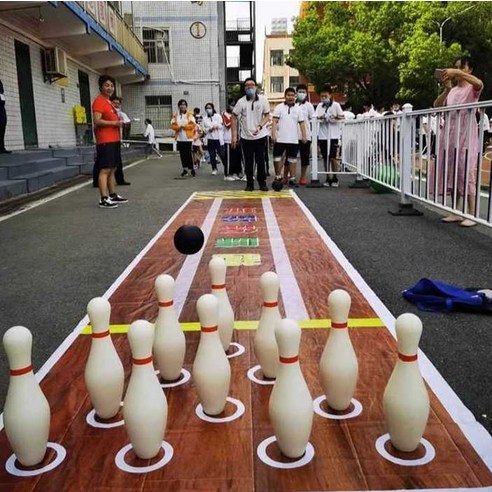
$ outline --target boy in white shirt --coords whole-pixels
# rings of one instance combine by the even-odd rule
[[[147,159],[154,150],[160,159],[162,156],[159,151],[156,147],[155,132],[152,125],[152,121],[149,119],[145,119],[146,128],[144,133],[144,137],[147,137],[146,155]]]
[[[344,119],[343,111],[339,103],[333,101],[332,91],[331,86],[325,84],[320,93],[321,100],[316,109],[316,115],[320,122],[318,137],[318,143],[323,157],[325,173],[330,167],[332,172],[337,172],[339,168],[337,159],[338,141],[340,133],[340,120]],[[329,187],[339,187],[339,182],[336,174],[327,176],[326,182],[322,186]],[[328,141],[330,145],[328,154]]]
[[[315,112],[313,105],[307,100],[308,96],[308,89],[306,85],[301,84],[297,86],[297,105],[304,115],[304,124],[306,137],[306,141],[304,144],[301,139],[301,132],[299,128],[299,149],[301,165],[301,177],[299,183],[301,185],[307,185],[306,175],[309,164],[310,151],[311,145],[311,138],[310,121]]]
[[[299,131],[301,134],[301,143],[307,142],[304,120],[304,113],[299,107],[295,105],[296,93],[295,89],[291,88],[287,88],[284,93],[285,102],[278,105],[274,110],[271,137],[274,147],[273,151],[274,165],[276,176],[275,180],[282,180],[282,167],[281,163],[284,152],[286,153],[286,166],[290,174],[289,186],[293,187],[297,187],[296,178],[296,171],[297,155],[299,148]]]

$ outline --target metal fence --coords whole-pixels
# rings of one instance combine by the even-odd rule
[[[383,117],[346,121],[341,126],[341,157],[342,171],[355,174],[358,180],[368,179],[401,194],[400,206],[411,208],[412,201],[416,200],[485,225],[492,226],[492,203],[490,192],[492,182],[491,171],[492,148],[487,149],[489,132],[484,130],[487,116],[486,111],[492,107],[492,101],[415,111],[410,104],[403,106],[402,113]],[[312,179],[317,182],[320,173],[318,164],[316,139],[318,122],[313,119],[313,154]]]

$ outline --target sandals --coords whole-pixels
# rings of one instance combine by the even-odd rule
[[[464,219],[461,217],[454,215],[449,215],[449,216],[442,218],[441,221],[445,223],[452,223],[463,222]]]
[[[473,227],[477,225],[477,223],[471,220],[467,219],[464,219],[459,225],[462,227]]]

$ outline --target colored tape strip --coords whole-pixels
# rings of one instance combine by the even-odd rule
[[[160,302],[158,303],[159,307],[168,307],[173,306],[174,303],[173,300],[168,301]]]
[[[226,286],[226,284],[212,284],[211,287],[213,290],[217,290],[224,289]]]
[[[385,326],[381,319],[377,318],[353,318],[348,320],[348,328],[384,328]],[[302,320],[298,322],[301,328],[306,329],[326,329],[331,326],[331,319],[311,319],[309,320]],[[257,329],[259,321],[257,320],[236,320],[233,327],[238,330],[253,330]],[[182,322],[180,324],[183,331],[187,332],[200,331],[200,322]],[[109,326],[111,334],[124,334],[128,332],[129,324],[117,324]],[[81,330],[81,335],[92,335],[92,330],[89,324]]]
[[[263,305],[264,307],[273,308],[278,306],[278,302],[264,302]]]

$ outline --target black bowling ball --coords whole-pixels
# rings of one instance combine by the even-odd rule
[[[278,192],[282,190],[283,188],[283,184],[282,180],[274,180],[272,183],[272,188],[273,190]]]
[[[181,253],[187,255],[195,254],[203,247],[204,241],[204,235],[202,231],[198,226],[192,225],[184,225],[178,228],[174,236],[174,244],[177,250]]]

